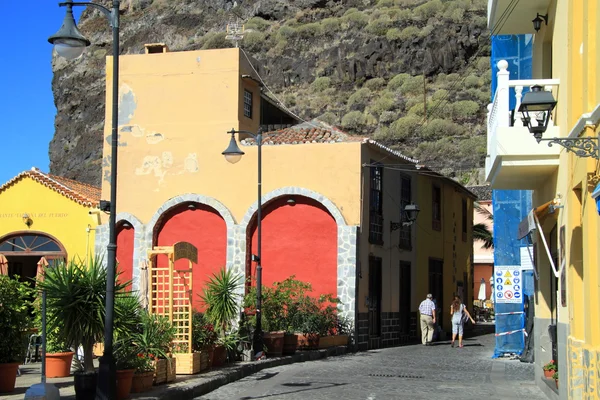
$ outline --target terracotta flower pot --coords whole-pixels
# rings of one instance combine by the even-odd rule
[[[298,335],[296,334],[285,334],[283,340],[283,346],[282,353],[285,355],[290,355],[295,354],[296,351],[298,346]]]
[[[11,392],[14,390],[16,382],[17,371],[19,364],[17,363],[8,363],[4,364],[0,364],[0,393],[6,393]]]
[[[72,360],[75,352],[63,352],[61,353],[46,353],[46,377],[49,378],[66,377],[70,376],[70,372]]]
[[[208,368],[210,368],[213,366],[214,358],[214,347],[212,346],[208,346],[202,349],[202,351],[208,353]]]
[[[152,388],[154,375],[154,371],[149,371],[151,372],[135,373],[133,376],[131,389],[131,393],[137,393],[144,392]]]
[[[132,386],[132,382],[135,371],[136,370],[132,369],[128,370],[116,370],[116,396],[117,400],[123,400],[128,398],[130,394]]]
[[[219,346],[215,346],[212,367],[217,367],[221,366],[225,363],[227,354],[226,350],[227,349],[223,346],[217,345]]]
[[[548,379],[551,379],[555,371],[553,370],[545,370],[543,371],[544,373],[544,377]]]
[[[264,344],[267,348],[267,357],[281,357],[283,349],[284,334],[283,330],[278,332],[266,332],[263,337],[264,340]]]

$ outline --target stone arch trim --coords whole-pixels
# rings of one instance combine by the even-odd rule
[[[235,222],[232,214],[227,207],[217,200],[211,197],[192,193],[179,195],[168,200],[164,203],[159,208],[152,217],[147,225],[153,229],[149,229],[150,241],[152,238],[152,234],[156,224],[162,215],[167,211],[180,204],[188,202],[194,202],[206,205],[211,207],[217,211],[225,221],[228,230],[235,225]]]
[[[323,205],[334,218],[338,226],[345,226],[347,225],[341,212],[333,202],[323,195],[319,193],[306,188],[289,186],[291,187],[283,187],[272,191],[262,196],[262,203],[264,205],[270,201],[285,195],[298,195],[313,199]],[[258,200],[248,210],[241,221],[240,225],[246,227],[250,222],[253,216],[256,212],[258,208]]]
[[[226,256],[226,264],[228,269],[232,265],[234,256],[234,246],[233,239],[236,226],[234,218],[232,214],[224,204],[214,198],[198,194],[190,193],[176,196],[170,199],[160,206],[145,227],[145,231],[143,247],[144,249],[143,260],[145,260],[146,251],[152,248],[153,244],[153,236],[156,225],[160,220],[164,213],[180,204],[188,202],[194,202],[211,207],[217,211],[225,221],[227,231]]]

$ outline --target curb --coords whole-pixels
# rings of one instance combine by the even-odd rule
[[[177,382],[156,386],[150,391],[131,395],[130,398],[134,399],[157,400],[190,400],[208,393],[220,387],[239,380],[267,368],[309,361],[313,361],[330,357],[344,355],[353,351],[349,346],[338,346],[325,349],[298,352],[294,355],[249,362],[238,362],[231,366],[227,366],[200,374],[192,375],[177,375]],[[75,395],[64,398],[71,400],[75,399]]]

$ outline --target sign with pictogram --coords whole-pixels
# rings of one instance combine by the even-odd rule
[[[518,265],[514,266],[494,266],[495,285],[494,288],[496,292],[494,297],[496,303],[522,303],[523,299],[521,280],[520,278],[521,274],[521,266]]]

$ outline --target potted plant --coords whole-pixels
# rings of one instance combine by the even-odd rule
[[[113,351],[116,367],[116,400],[123,400],[128,398],[131,392],[133,376],[136,370],[141,364],[141,359],[136,352],[136,347],[131,338],[127,337],[116,340],[114,346]]]
[[[0,387],[0,393],[12,392],[15,386],[17,371],[19,364],[23,359],[24,352],[26,348],[26,330],[29,320],[29,310],[31,294],[31,289],[25,283],[19,282],[18,278],[11,278],[5,275],[0,275]]]
[[[198,312],[193,314],[193,328],[192,332],[193,350],[201,353],[201,371],[209,368],[212,366],[214,355],[214,347],[218,339],[218,335],[214,328],[213,324],[207,322],[203,313]]]
[[[68,377],[70,374],[73,357],[75,353],[71,351],[70,347],[57,330],[47,330],[46,335],[46,378]]]
[[[208,322],[212,323],[217,331],[220,341],[215,348],[213,362],[213,366],[220,366],[226,361],[227,355],[227,350],[223,344],[227,344],[224,338],[231,332],[232,323],[239,314],[238,293],[237,291],[242,279],[240,275],[236,274],[229,270],[222,269],[211,277],[207,283],[201,298],[206,307],[205,316]]]
[[[559,385],[558,378],[559,380],[559,376],[558,371],[555,371],[552,376],[552,378],[555,382],[555,383],[558,390]]]
[[[136,391],[138,387],[145,387],[145,383],[137,381],[142,381],[146,382],[148,374],[145,362],[148,360],[152,368],[150,368],[151,374],[150,384],[154,383],[158,384],[174,380],[175,376],[176,361],[171,355],[173,351],[172,342],[175,337],[176,330],[166,317],[142,311],[141,316],[141,321],[136,332],[132,334],[132,338],[138,357],[146,358],[137,369],[133,379],[133,391]]]
[[[155,355],[151,353],[138,353],[137,356],[138,357],[131,385],[131,393],[140,393],[151,389],[154,381],[154,363]]]
[[[545,378],[551,379],[553,375],[557,370],[557,366],[554,359],[549,362],[547,363],[543,366],[543,369]]]
[[[93,345],[103,339],[104,327],[107,270],[102,264],[101,258],[97,257],[86,263],[79,260],[72,260],[68,263],[59,263],[54,267],[45,270],[44,279],[37,282],[39,289],[46,290],[48,314],[47,326],[50,331],[58,329],[61,339],[77,348],[81,346],[83,350],[83,361],[74,375],[76,398],[81,399],[93,398],[95,395],[97,376],[93,363]],[[118,307],[117,299],[125,294],[124,289],[130,282],[119,283],[115,283],[115,328],[119,327],[116,321],[126,313]]]

